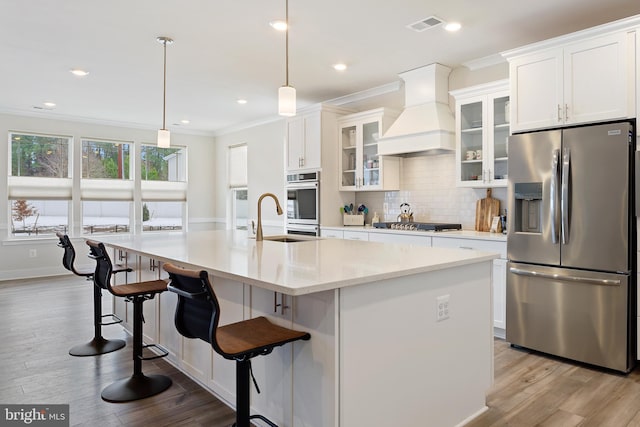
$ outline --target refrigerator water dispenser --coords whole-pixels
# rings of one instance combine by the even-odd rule
[[[542,182],[536,183],[514,183],[515,213],[514,224],[516,232],[541,233],[542,229],[541,219],[542,217]]]

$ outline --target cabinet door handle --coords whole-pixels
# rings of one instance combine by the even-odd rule
[[[289,308],[289,307],[285,302],[285,295],[281,293],[281,303],[277,303],[277,295],[278,293],[274,291],[274,313],[277,313],[278,309],[279,306],[280,308],[280,314],[284,316],[284,310]]]
[[[559,122],[563,121],[562,120],[561,113],[562,115],[561,105],[559,104],[557,104],[557,121]]]
[[[569,120],[569,109],[568,104],[565,103],[565,121]]]

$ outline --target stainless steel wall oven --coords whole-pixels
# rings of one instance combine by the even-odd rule
[[[319,172],[306,172],[308,173],[291,174],[287,175],[286,194],[287,192],[286,211],[287,217],[286,226],[288,234],[319,235],[320,214],[319,199]]]

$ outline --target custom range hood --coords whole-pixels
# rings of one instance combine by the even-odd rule
[[[448,104],[448,78],[451,68],[435,63],[430,65],[405,72],[399,75],[404,82],[405,98],[405,107],[400,115],[378,142],[378,154],[383,155],[406,156],[437,154],[455,150],[455,120]]]

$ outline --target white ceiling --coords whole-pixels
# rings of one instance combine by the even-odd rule
[[[0,111],[99,121],[158,129],[162,121],[162,46],[155,40],[157,36],[170,36],[176,42],[167,48],[167,124],[172,131],[201,132],[209,134],[244,123],[266,120],[277,115],[277,88],[284,84],[284,34],[274,31],[267,22],[284,18],[285,0],[244,0],[224,1],[202,0],[0,0]],[[298,91],[298,108],[398,81],[398,73],[438,61],[451,67],[498,52],[640,13],[639,0],[448,0],[289,0],[290,28],[290,82]],[[405,26],[432,15],[464,25],[459,33],[449,33],[438,27],[417,34]],[[91,73],[80,79],[68,72],[72,68],[85,68]],[[335,62],[345,62],[349,69],[339,74],[330,67]],[[38,110],[46,100],[58,104],[53,111]],[[236,104],[237,98],[247,98],[247,105]],[[183,119],[191,120],[189,125],[176,125]]]

